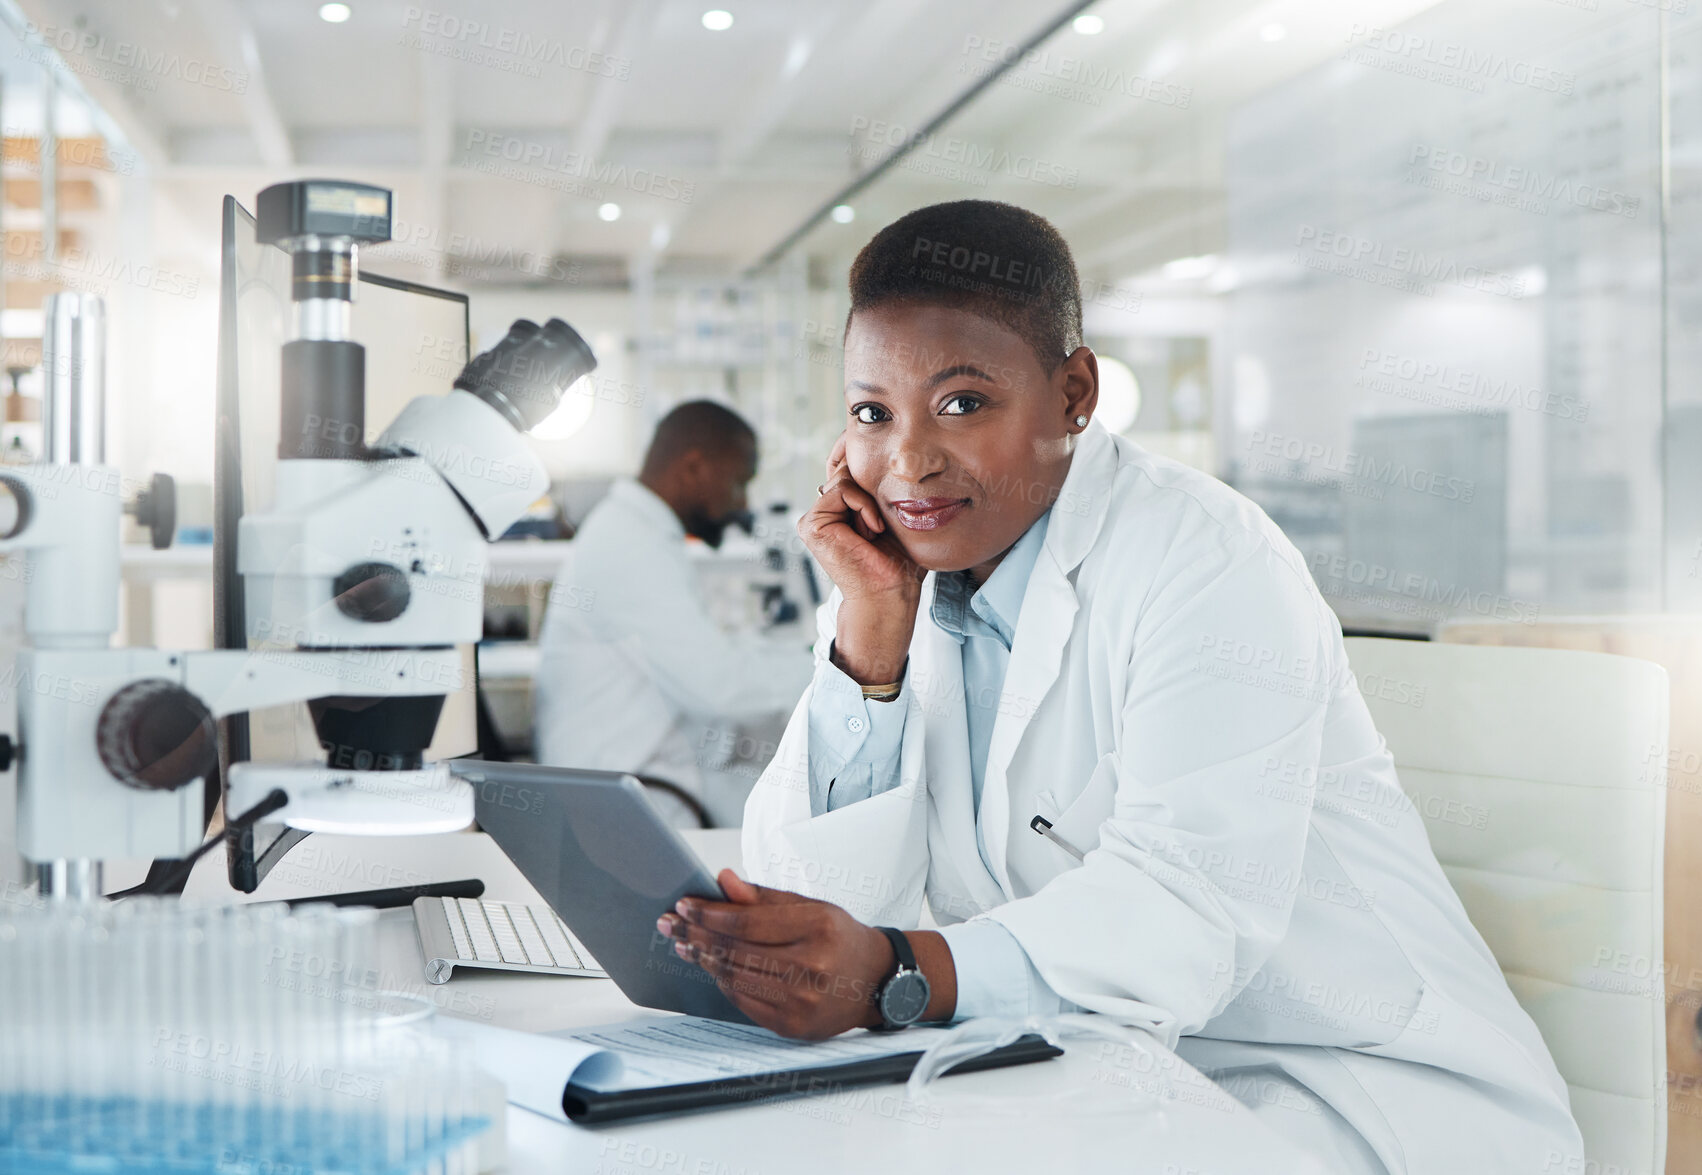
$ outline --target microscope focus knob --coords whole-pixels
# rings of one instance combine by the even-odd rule
[[[334,601],[339,611],[352,619],[363,622],[389,622],[400,616],[408,608],[411,596],[407,574],[401,567],[381,562],[369,562],[349,566],[333,582]]]
[[[162,550],[170,547],[176,531],[176,496],[174,479],[168,474],[154,473],[148,487],[140,491],[131,510],[137,524],[149,530],[152,549]]]
[[[166,678],[146,678],[125,685],[108,700],[97,721],[96,748],[102,764],[121,784],[142,790],[172,791],[211,774],[217,766],[216,723],[209,709],[197,696]]]

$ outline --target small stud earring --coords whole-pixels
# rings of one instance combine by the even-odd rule
[[[1087,415],[1076,415],[1074,422],[1077,427],[1081,427],[1085,428],[1089,422]]]

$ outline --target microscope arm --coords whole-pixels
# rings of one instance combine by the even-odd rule
[[[270,649],[198,651],[184,654],[183,686],[201,699],[216,718],[260,708],[333,696],[430,696],[453,692],[465,684],[460,652],[454,647],[323,650]]]

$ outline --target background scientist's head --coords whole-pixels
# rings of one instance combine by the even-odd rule
[[[851,477],[877,500],[883,516],[908,555],[924,569],[948,571],[985,567],[998,560],[1055,501],[1073,455],[1077,416],[1091,417],[1098,394],[1096,357],[1083,345],[1080,282],[1068,245],[1048,220],[1014,205],[978,199],[925,206],[882,229],[860,252],[850,272],[850,307],[845,334],[846,462]]]
[[[726,528],[747,509],[746,489],[757,472],[757,442],[754,430],[740,415],[722,405],[702,400],[679,404],[662,418],[647,450],[639,480],[671,506],[687,532],[714,548],[719,546]]]

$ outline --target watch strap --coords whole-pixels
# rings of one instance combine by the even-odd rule
[[[900,1030],[915,1022],[915,1018],[900,1022],[889,1019],[886,1008],[885,998],[893,983],[903,976],[914,976],[914,982],[921,984],[925,994],[927,990],[927,979],[918,966],[914,953],[905,935],[899,930],[889,927],[876,927],[886,937],[894,950],[895,960],[893,968],[877,987],[873,995],[873,1002],[882,1022],[870,1031],[892,1032]]]
[[[896,958],[896,966],[892,974],[896,974],[899,969],[919,970],[915,955],[904,933],[892,927],[876,927],[884,935],[892,945]]]

